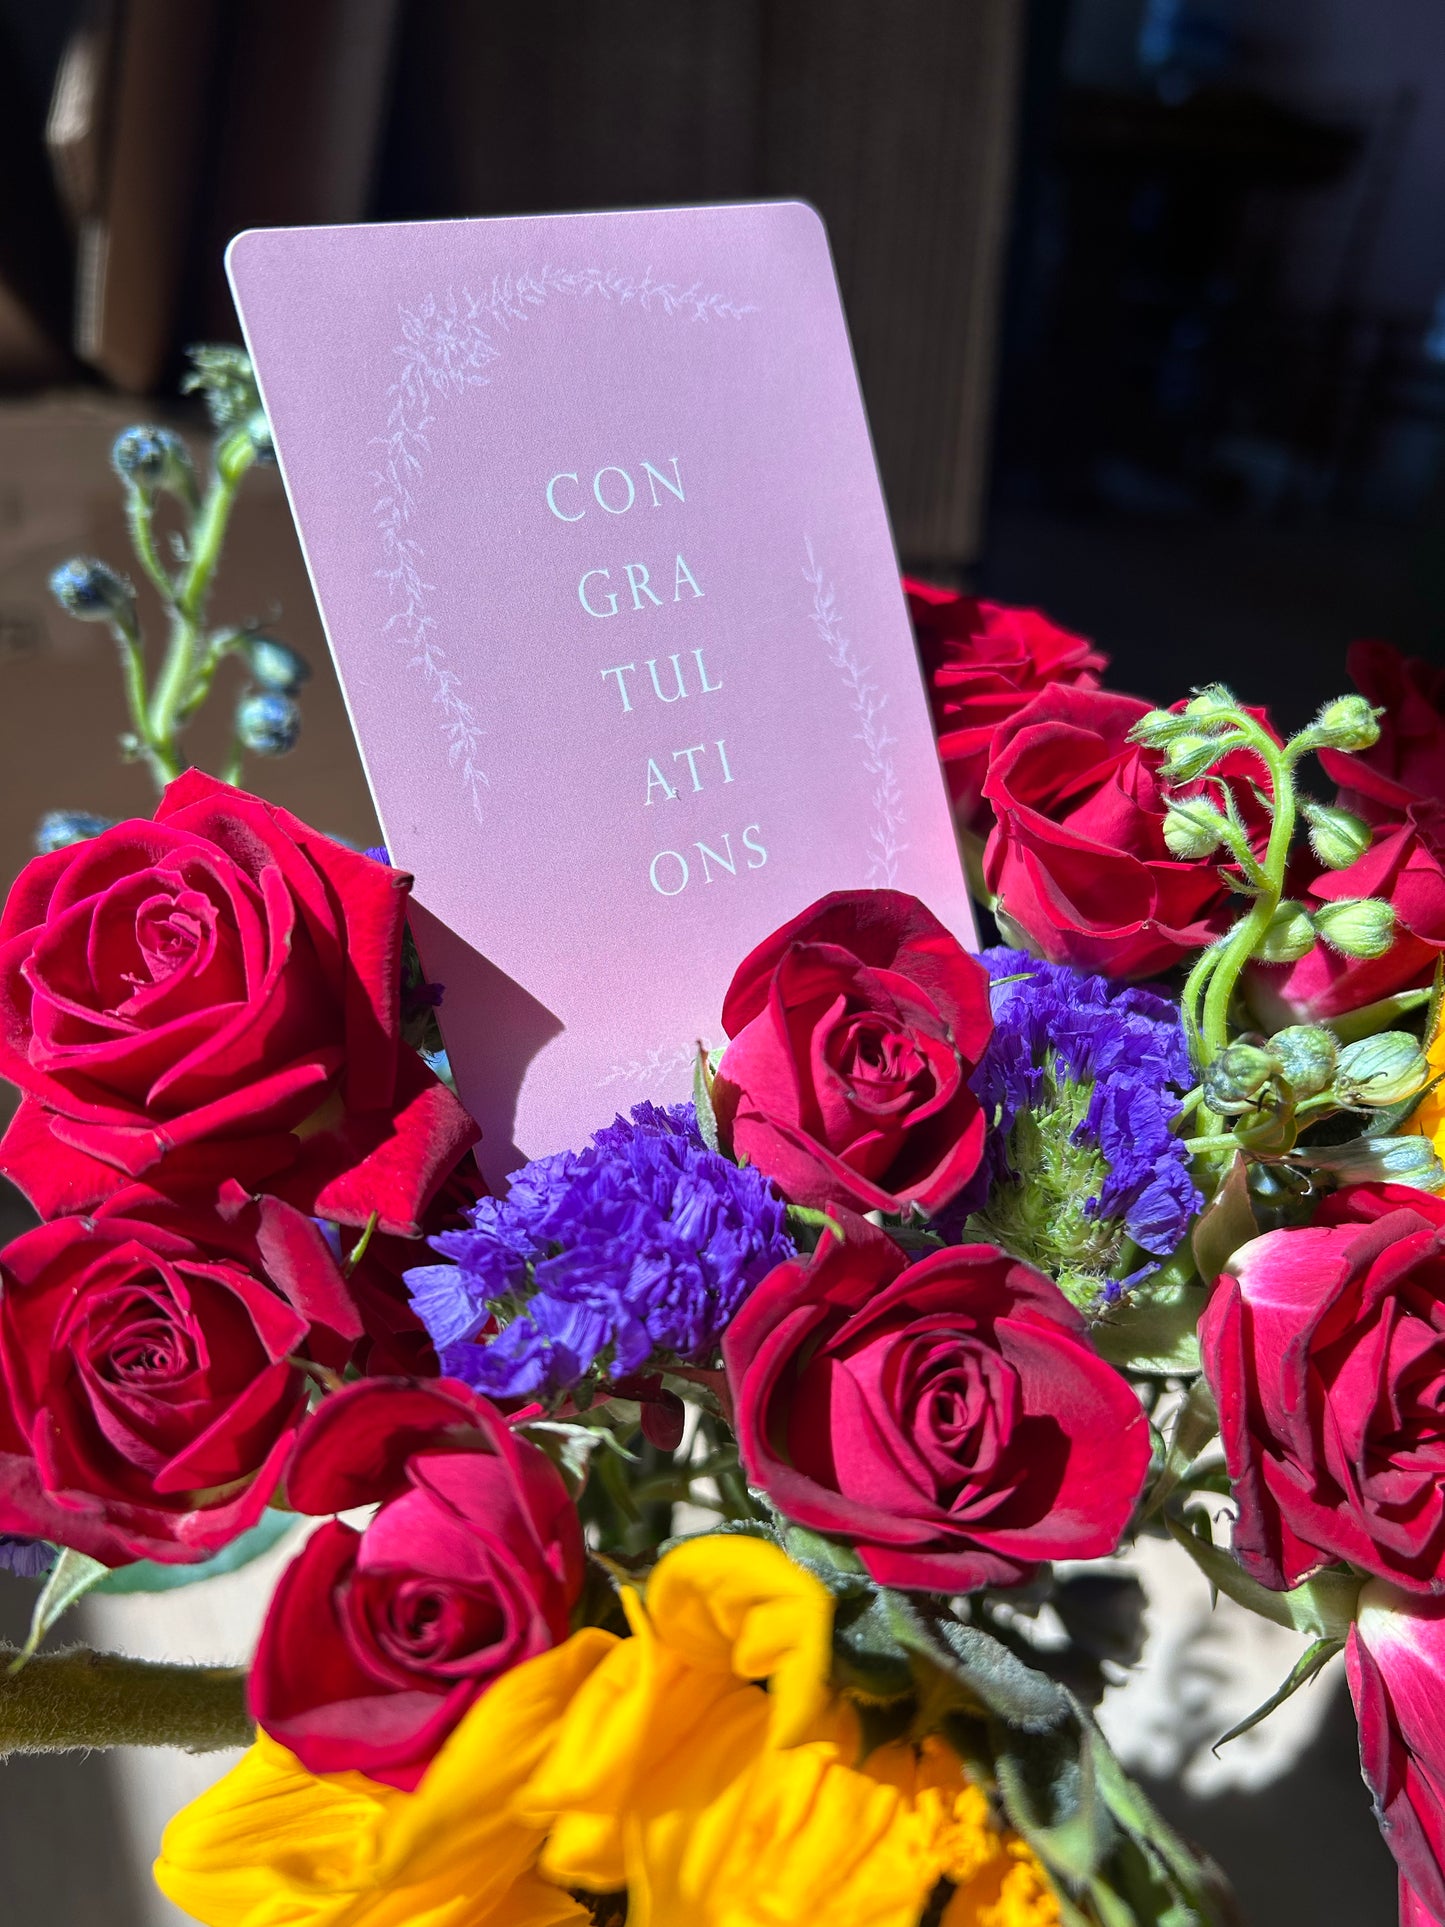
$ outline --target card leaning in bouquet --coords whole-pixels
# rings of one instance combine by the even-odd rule
[[[392,858],[414,876],[417,937],[428,972],[454,995],[446,1036],[459,1091],[483,1130],[482,1166],[494,1184],[519,1160],[574,1144],[609,1105],[687,1096],[698,1038],[714,1045],[728,960],[826,889],[866,883],[912,890],[970,945],[972,927],[826,238],[812,209],[780,205],[247,233],[231,245],[229,267],[300,533]]]
[[[922,800],[906,854],[940,879],[868,874],[882,786],[856,785],[857,728],[818,726],[839,778],[810,885],[759,927],[740,874],[673,950],[598,931],[571,962],[646,1013],[655,982],[711,946],[666,1019],[697,1012],[689,1097],[626,1093],[588,1073],[555,1099],[583,1122],[484,1191],[441,1039],[484,1039],[509,1013],[468,976],[429,982],[439,909],[501,876],[458,756],[438,755],[425,629],[413,695],[372,631],[373,590],[328,587],[325,473],[346,520],[355,458],[293,420],[287,465],[382,803],[432,869],[418,955],[409,871],[334,841],[239,786],[240,756],[290,747],[304,666],[269,634],[205,630],[205,599],[231,494],[271,434],[243,356],[213,351],[197,367],[221,435],[205,489],[178,437],[136,429],[116,449],[139,558],[171,617],[165,657],[150,661],[129,582],[87,557],[57,572],[56,594],[120,643],[131,732],[162,793],[152,820],[53,819],[0,917],[0,1068],[23,1092],[0,1162],[43,1217],[0,1255],[0,1560],[38,1581],[31,1640],[0,1683],[0,1747],[247,1746],[239,1762],[170,1822],[155,1872],[166,1895],[213,1927],[547,1927],[548,1922],[893,1927],[1222,1927],[1238,1917],[1223,1874],[1168,1827],[1110,1752],[1093,1710],[1138,1649],[1130,1550],[1148,1534],[1233,1600],[1310,1642],[1257,1719],[1339,1659],[1359,1718],[1362,1767],[1399,1874],[1403,1927],[1445,1927],[1445,1013],[1445,676],[1378,643],[1351,652],[1355,686],[1292,736],[1215,683],[1162,708],[1107,686],[1107,658],[1040,615],[905,583],[927,690],[896,686],[898,781],[944,796],[994,941],[980,952]],[[47,1631],[87,1590],[173,1587],[240,1564],[294,1532],[249,1669],[195,1668],[41,1649]],[[788,248],[817,293],[816,229],[795,211],[740,210],[716,286],[785,289]],[[848,643],[897,674],[869,469],[834,505],[874,612]],[[227,781],[184,768],[177,736],[229,654],[248,668]],[[366,242],[320,236],[343,314],[370,314]],[[565,521],[601,475],[559,440],[546,477]],[[491,368],[458,311],[431,309],[441,367]],[[668,453],[655,515],[691,504],[692,468]],[[418,776],[414,809],[375,708],[381,688]],[[153,521],[164,507],[188,532],[177,572],[159,563]],[[769,528],[737,524],[775,588],[786,576]],[[649,468],[625,455],[595,500],[649,488]],[[531,918],[550,958],[560,911],[532,876]],[[800,753],[793,829],[806,830],[819,769]],[[817,360],[838,379],[831,307],[821,299]],[[839,462],[857,456],[855,397],[845,383]],[[795,692],[778,740],[814,729]],[[442,671],[495,660],[451,642]],[[512,609],[545,639],[551,603]],[[515,867],[552,847],[534,824]]]

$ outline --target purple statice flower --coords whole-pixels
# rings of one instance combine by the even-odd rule
[[[444,1371],[491,1396],[558,1395],[596,1369],[618,1377],[672,1362],[698,1362],[712,1355],[724,1328],[754,1283],[796,1250],[786,1227],[786,1206],[759,1171],[735,1165],[704,1143],[692,1104],[661,1109],[646,1101],[596,1134],[588,1149],[537,1159],[513,1175],[506,1198],[485,1198],[469,1213],[472,1229],[440,1233],[430,1243],[454,1263],[413,1269],[406,1276],[413,1305],[434,1340]]]
[[[1157,1262],[1177,1247],[1204,1202],[1191,1176],[1188,1145],[1169,1128],[1193,1079],[1178,1007],[1155,991],[1116,984],[1003,947],[981,953],[993,983],[994,1034],[972,1081],[992,1124],[984,1176],[986,1200],[974,1193],[970,1233],[989,1235],[1057,1278],[1072,1299],[1088,1307],[1109,1302],[1157,1268],[1151,1261],[1118,1277],[1118,1260],[1131,1244]]]
[[[47,1541],[0,1532],[0,1570],[5,1570],[24,1578],[39,1578],[49,1571],[56,1557],[55,1547]]]

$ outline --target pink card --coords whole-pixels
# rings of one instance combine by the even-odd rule
[[[245,233],[232,244],[228,266],[318,599],[393,862],[415,874],[416,929],[427,973],[447,987],[441,1020],[461,1095],[484,1128],[481,1163],[493,1182],[520,1159],[582,1143],[619,1108],[688,1095],[697,1042],[720,1044],[720,1001],[735,966],[759,940],[827,890],[886,885],[917,894],[971,947],[972,922],[826,237],[811,208],[784,204]]]

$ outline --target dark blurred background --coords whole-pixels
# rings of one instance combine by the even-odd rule
[[[799,195],[818,205],[831,231],[900,550],[908,567],[1046,610],[1113,652],[1115,683],[1167,701],[1190,682],[1222,675],[1292,726],[1341,685],[1347,643],[1374,634],[1435,658],[1445,655],[1445,12],[1443,0],[665,0],[0,0],[0,753],[6,773],[0,868],[13,875],[42,808],[149,809],[143,774],[114,761],[119,708],[108,652],[46,604],[45,573],[74,549],[126,556],[104,457],[116,429],[135,416],[187,420],[173,396],[187,342],[238,337],[220,265],[224,241],[245,225],[413,218]],[[1164,1795],[1179,1821],[1232,1867],[1253,1923],[1392,1921],[1393,1883],[1355,1776],[1349,1713],[1339,1706],[1302,1772],[1282,1788],[1205,1803]],[[275,474],[248,481],[216,614],[285,613],[285,635],[319,662],[325,652]],[[273,769],[270,793],[326,827],[369,841],[370,809],[334,686],[320,677],[299,754]],[[117,1890],[98,1914],[79,1889],[47,1919],[131,1921]],[[82,1781],[51,1772],[37,1798],[53,1812]],[[35,1808],[0,1797],[0,1859],[10,1817]]]

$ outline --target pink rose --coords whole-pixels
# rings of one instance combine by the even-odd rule
[[[1220,1413],[1222,1441],[1239,1511],[1233,1547],[1249,1574],[1275,1590],[1290,1589],[1323,1564],[1342,1559],[1419,1594],[1445,1590],[1445,1201],[1405,1187],[1357,1186],[1329,1198],[1312,1226],[1274,1231],[1248,1243],[1230,1257],[1199,1326],[1204,1369]]]
[[[1386,1583],[1374,1580],[1364,1588],[1346,1649],[1347,1677],[1359,1727],[1361,1764],[1384,1840],[1400,1869],[1400,1927],[1445,1927],[1445,1601],[1413,1599]]]

